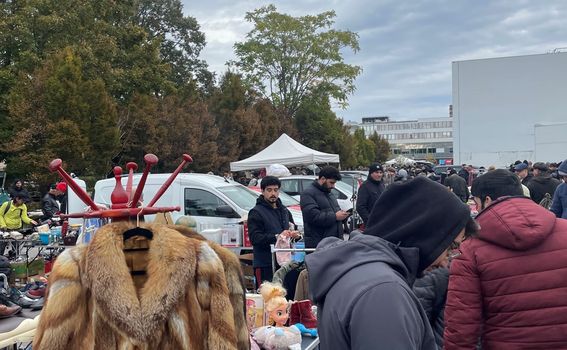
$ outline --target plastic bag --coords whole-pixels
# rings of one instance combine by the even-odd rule
[[[289,176],[292,174],[291,173],[287,167],[281,164],[272,164],[266,168],[266,175],[268,176],[283,177]]]
[[[291,260],[291,252],[276,252],[276,259],[279,265],[282,266],[290,262]],[[289,237],[284,237],[283,235],[279,235],[276,242],[275,247],[276,248],[283,248],[287,249],[291,248],[291,241]]]

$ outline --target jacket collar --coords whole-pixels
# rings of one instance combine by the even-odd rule
[[[313,181],[312,185],[319,190],[324,193],[329,193],[332,192],[328,189],[324,187],[319,183],[317,179]]]
[[[106,225],[97,231],[94,239],[87,248],[85,265],[87,284],[91,286],[91,292],[95,303],[107,320],[123,332],[135,342],[144,343],[149,339],[159,335],[161,328],[185,294],[187,286],[195,276],[196,258],[195,248],[191,246],[190,240],[185,239],[179,232],[160,225],[144,225],[143,227],[153,232],[153,239],[149,241],[149,249],[147,253],[147,281],[140,290],[136,290],[125,259],[123,236],[123,232],[136,226],[131,223],[121,222]]]

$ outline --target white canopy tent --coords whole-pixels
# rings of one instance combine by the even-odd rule
[[[264,168],[272,164],[281,164],[287,166],[307,165],[311,164],[332,163],[339,163],[340,159],[338,154],[334,154],[326,153],[314,150],[303,145],[293,139],[284,133],[274,142],[258,153],[246,159],[230,163],[230,167],[231,171],[239,171]]]
[[[398,157],[385,162],[384,164],[387,165],[392,165],[396,164],[401,165],[411,165],[415,164],[415,160],[399,155]]]

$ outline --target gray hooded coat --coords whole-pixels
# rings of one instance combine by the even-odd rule
[[[330,350],[354,350],[385,349],[389,350],[436,349],[435,339],[426,315],[411,287],[416,276],[419,258],[418,249],[399,247],[378,237],[360,234],[355,236],[349,241],[343,241],[336,238],[327,238],[320,243],[317,252],[306,257],[306,262],[309,273],[309,283],[314,301],[318,306],[319,333],[321,349]]]

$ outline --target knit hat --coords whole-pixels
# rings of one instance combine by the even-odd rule
[[[559,175],[563,176],[567,176],[567,159],[563,161],[558,168],[558,171]]]
[[[56,186],[56,189],[60,191],[61,192],[65,193],[67,189],[67,184],[63,182],[59,182]]]
[[[372,164],[369,168],[369,176],[374,172],[378,171],[382,171],[383,173],[383,168],[381,164],[375,163],[376,164]]]
[[[469,207],[463,203],[460,199],[442,185],[425,177],[419,177],[403,183],[395,183],[389,186],[378,199],[373,208],[364,234],[374,235],[404,247],[417,247],[419,251],[419,272],[425,270],[447,249],[471,219]]]

